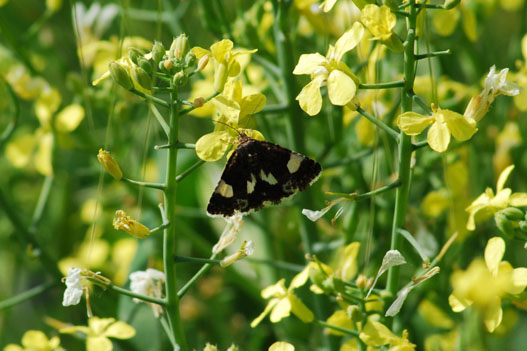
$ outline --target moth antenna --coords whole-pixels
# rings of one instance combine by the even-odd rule
[[[232,129],[237,132],[241,137],[242,133],[237,130],[237,129],[226,123],[219,120],[213,120],[215,119],[211,120],[214,121],[214,122],[222,124]]]

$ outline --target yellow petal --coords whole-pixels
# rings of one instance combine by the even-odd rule
[[[113,349],[113,345],[111,341],[107,338],[102,336],[89,336],[87,337],[86,346],[86,350],[89,351],[112,351]]]
[[[232,134],[227,131],[223,131],[219,132],[213,132],[205,135],[200,138],[196,143],[196,152],[199,158],[205,161],[209,162],[218,160],[224,155],[226,151],[231,145],[230,143],[234,142],[235,138]]]
[[[225,62],[227,54],[228,54],[232,51],[233,47],[233,43],[231,40],[225,39],[223,40],[218,42],[214,44],[210,47],[213,57],[219,62]]]
[[[37,140],[36,135],[26,134],[21,136],[20,136],[8,143],[5,151],[5,155],[8,160],[14,167],[21,168],[27,165],[30,160],[36,144]]]
[[[512,285],[507,291],[512,294],[519,294],[523,292],[527,286],[527,268],[523,267],[521,267],[513,270],[511,275]]]
[[[8,345],[4,347],[3,351],[24,351],[24,350],[21,346],[14,344],[8,344]]]
[[[276,323],[280,321],[280,320],[289,316],[291,311],[291,304],[288,298],[282,298],[276,305],[272,310],[270,316],[270,320],[272,323]]]
[[[362,22],[368,29],[372,33],[375,38],[373,39],[379,39],[386,40],[391,36],[391,32],[394,27],[396,23],[396,17],[387,6],[383,5],[380,7],[376,5],[372,4],[368,4],[362,9],[360,18]]]
[[[290,290],[297,288],[304,285],[307,281],[309,277],[310,265],[308,264],[302,271],[295,276],[291,282],[289,289]]]
[[[472,305],[472,301],[463,298],[457,295],[455,290],[451,295],[449,295],[448,301],[450,306],[454,312],[460,312],[464,310],[471,305]]]
[[[450,205],[450,201],[447,189],[442,189],[438,191],[432,191],[427,194],[421,204],[421,208],[424,214],[429,217],[437,217]]]
[[[504,240],[500,237],[494,237],[489,239],[485,249],[484,256],[487,267],[491,273],[495,276],[497,276],[500,263],[503,257],[505,250],[505,244]]]
[[[509,202],[510,206],[517,207],[522,207],[527,206],[527,193],[514,193],[510,195]]]
[[[54,140],[52,133],[47,133],[42,136],[38,145],[37,152],[35,156],[35,167],[37,171],[44,175],[50,175],[53,173],[52,164],[52,155]]]
[[[425,299],[419,305],[418,309],[420,313],[429,324],[436,327],[447,329],[451,329],[455,324],[453,320],[441,309],[433,303]]]
[[[434,122],[434,118],[430,116],[426,116],[413,112],[406,112],[398,116],[397,121],[397,125],[405,134],[410,135],[419,135],[423,130]]]
[[[199,47],[196,46],[191,49],[191,52],[195,54],[198,61],[199,60],[204,56],[207,55],[211,55],[211,53],[210,51],[203,48]]]
[[[460,12],[457,8],[453,8],[455,9],[438,11],[433,11],[432,16],[432,22],[435,28],[440,35],[444,36],[448,36],[452,34],[456,26],[460,16]]]
[[[501,301],[499,297],[495,297],[494,301],[489,305],[485,311],[484,323],[488,331],[492,333],[499,325],[501,323],[503,315],[503,311],[501,307]]]
[[[359,250],[360,246],[360,242],[352,242],[346,246],[341,248],[337,251],[336,272],[335,274],[345,282],[349,282],[357,274],[358,268],[356,260]]]
[[[308,115],[313,116],[319,113],[321,109],[322,105],[322,97],[320,91],[320,86],[324,80],[324,76],[317,76],[309,83],[304,87],[300,93],[296,98],[299,102],[300,108],[308,114]]]
[[[298,75],[308,74],[312,74],[317,68],[327,62],[325,57],[318,53],[314,53],[312,54],[302,54],[299,59],[298,63],[294,69],[293,74]]]
[[[428,142],[430,146],[434,151],[439,152],[443,152],[447,150],[450,140],[450,133],[445,122],[436,121],[431,127],[428,132],[427,137]]]
[[[133,327],[126,323],[121,321],[117,321],[109,326],[105,331],[103,335],[107,337],[110,337],[120,339],[129,339],[135,336],[136,332],[134,328]]]
[[[80,105],[76,104],[71,104],[63,109],[56,117],[55,124],[57,131],[62,132],[70,132],[76,129],[81,122],[84,118],[85,114],[84,108]]]
[[[337,310],[327,319],[327,323],[333,325],[341,327],[347,329],[354,329],[354,327],[349,315],[343,310]],[[340,332],[333,329],[328,328],[327,331],[329,334],[338,335],[346,335],[342,332]]]
[[[61,96],[58,90],[52,87],[48,92],[43,92],[41,96],[35,101],[35,113],[39,121],[42,126],[49,126],[52,115],[56,112],[59,107],[61,103]]]
[[[252,328],[256,327],[278,303],[280,300],[281,299],[273,298],[275,299],[271,299],[262,313],[251,322],[251,324],[250,324]]]
[[[259,112],[265,107],[266,101],[266,96],[262,94],[253,94],[242,98],[240,106],[241,110],[240,117],[241,118],[247,115],[251,115]]]
[[[355,95],[357,87],[353,79],[343,72],[339,70],[332,70],[327,80],[328,95],[330,100],[333,105],[343,106],[350,102]]]
[[[506,182],[510,174],[514,168],[514,165],[510,165],[501,172],[498,179],[497,184],[496,191],[499,192],[503,189]]]
[[[216,112],[221,116],[220,121],[234,127],[238,125],[240,112],[240,105],[236,101],[232,100],[220,95],[214,99],[212,101],[216,109]],[[223,130],[229,128],[221,123],[216,125],[215,131]]]
[[[88,320],[88,324],[91,329],[95,335],[102,335],[102,334],[107,327],[111,324],[115,322],[115,318],[105,318],[93,317]]]
[[[293,313],[301,320],[305,323],[309,323],[313,321],[314,319],[314,315],[313,313],[299,298],[292,294],[288,294],[288,300],[290,304],[290,308]]]
[[[270,297],[278,297],[285,296],[286,293],[287,295],[287,290],[285,287],[285,278],[283,278],[276,283],[270,286],[269,286],[262,290],[261,295],[264,299],[266,299]]]
[[[476,123],[472,118],[467,118],[460,114],[453,111],[447,110],[443,110],[439,109],[434,115],[441,114],[447,125],[450,132],[457,140],[464,141],[470,139],[477,130]],[[441,117],[436,117],[436,120],[441,119]]]
[[[335,55],[332,59],[336,61],[340,61],[345,53],[351,50],[356,47],[361,40],[364,34],[364,28],[362,24],[358,21],[353,24],[352,28],[347,31],[336,41],[333,54]]]
[[[464,31],[467,37],[470,41],[475,42],[478,36],[477,33],[477,22],[474,10],[468,9],[464,6],[460,6],[461,13],[462,17],[462,22]]]
[[[274,343],[269,347],[268,351],[294,351],[295,349],[295,347],[293,345],[286,342],[279,341]]]
[[[48,339],[46,335],[41,331],[37,330],[28,330],[23,336],[21,341],[23,346],[27,348],[37,349],[44,349],[45,347],[48,343]]]
[[[386,326],[379,322],[369,319],[368,321],[360,333],[359,338],[365,343],[370,346],[378,347],[384,345],[389,344],[393,340],[397,338]]]

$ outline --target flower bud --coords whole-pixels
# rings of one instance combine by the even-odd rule
[[[506,218],[512,221],[519,221],[523,219],[524,219],[525,215],[523,211],[518,208],[513,207],[508,207],[498,212],[502,214],[506,217]]]
[[[134,236],[138,238],[143,239],[149,236],[150,232],[149,228],[140,223],[128,216],[126,214],[123,210],[116,210],[115,217],[113,221],[113,225],[116,230],[121,229]]]
[[[170,48],[170,53],[171,57],[173,57],[177,59],[180,59],[186,55],[189,49],[188,38],[184,33],[183,33],[173,40],[173,41]]]
[[[175,85],[178,86],[183,86],[187,83],[188,79],[188,78],[184,73],[183,71],[179,71],[178,73],[174,75],[173,80]]]
[[[98,153],[97,157],[100,163],[107,172],[113,177],[117,180],[118,180],[122,179],[123,175],[118,164],[110,154],[109,152],[104,150],[101,148]]]
[[[162,61],[166,51],[162,43],[157,41],[155,41],[151,53],[152,53],[152,57],[155,63],[157,64]]]
[[[485,97],[479,96],[481,95],[477,95],[472,97],[463,115],[468,118],[471,118],[477,122],[481,120],[485,115],[488,111],[490,106],[490,101]]]
[[[235,253],[226,257],[220,262],[220,266],[224,268],[230,265],[238,260],[251,255],[254,253],[254,246],[253,242],[250,240],[248,241],[244,241],[241,246],[239,250]]]
[[[361,321],[363,316],[362,311],[360,307],[356,305],[352,305],[348,307],[347,312],[352,322],[356,323]]]
[[[133,83],[130,77],[128,72],[122,65],[117,62],[113,62],[109,65],[109,69],[112,79],[120,85],[127,90],[131,90],[133,87]]]
[[[195,99],[194,98],[193,105],[196,108],[202,107],[204,105],[204,101],[205,101],[203,97],[199,97]]]
[[[173,64],[172,60],[168,59],[167,59],[163,61],[162,62],[162,67],[166,69],[164,70],[170,71],[172,69],[173,65]]]
[[[151,79],[148,73],[143,69],[140,67],[136,66],[132,68],[132,73],[133,77],[141,87],[146,88],[144,89],[150,90],[151,88]]]
[[[496,225],[501,232],[509,239],[513,239],[515,236],[517,223],[508,219],[507,218],[504,214],[500,213],[501,211],[497,213],[496,213],[494,218],[495,218]]]
[[[210,59],[210,55],[206,54],[208,55],[204,55],[199,61],[197,66],[197,70],[200,71],[204,70],[208,64],[208,63]]]
[[[215,66],[214,83],[214,90],[219,93],[223,92],[225,84],[227,81],[228,76],[227,65],[224,63],[219,63],[216,68]]]
[[[143,57],[143,56],[142,52],[137,49],[138,48],[131,47],[129,48],[128,49],[128,54],[133,63],[138,64],[138,60]]]
[[[150,61],[144,58],[140,58],[138,61],[138,65],[146,72],[150,75],[153,73],[152,65]]]
[[[185,57],[185,64],[187,67],[191,67],[195,65],[197,60],[196,55],[191,51],[189,51]]]
[[[62,7],[63,1],[61,0],[46,0],[46,6],[49,10],[53,12],[57,12]]]
[[[366,276],[361,274],[357,277],[356,281],[356,285],[360,288],[366,288],[368,284],[368,280]]]

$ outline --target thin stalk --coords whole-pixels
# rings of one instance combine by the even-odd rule
[[[383,83],[363,84],[364,83],[359,84],[359,89],[379,89],[394,88],[403,87],[405,83],[404,80],[397,80],[399,81],[387,82]]]
[[[323,327],[335,330],[352,336],[357,337],[359,336],[359,332],[357,331],[345,328],[335,325],[330,324],[326,322],[318,320],[315,320],[314,323],[322,327]]]
[[[180,314],[179,309],[179,297],[177,293],[176,280],[176,265],[172,262],[176,252],[176,227],[174,224],[176,221],[176,201],[177,179],[176,181],[177,168],[178,148],[169,148],[167,158],[166,187],[164,192],[165,198],[165,211],[162,211],[164,223],[170,222],[172,224],[164,230],[163,245],[163,251],[164,269],[166,277],[165,289],[166,291],[166,306],[165,310],[173,336],[182,351],[188,351],[188,347],[186,341]],[[176,87],[171,84],[172,90],[170,97],[169,109],[170,108],[169,137],[168,144],[173,145],[178,144],[180,104],[178,100]]]
[[[381,129],[383,130],[389,135],[397,141],[400,137],[399,133],[392,128],[387,125],[380,120],[370,114],[361,108],[359,106],[356,111],[366,118],[371,122]]]
[[[22,303],[35,297],[43,293],[53,287],[59,284],[58,281],[51,281],[46,283],[41,284],[7,299],[0,302],[0,310],[4,310],[16,305]]]
[[[161,231],[169,227],[167,226],[170,226],[170,223],[165,223],[161,225],[150,230],[150,235],[154,234],[159,231]]]
[[[185,177],[189,175],[195,170],[205,163],[206,162],[202,160],[198,160],[197,162],[187,169],[180,174],[176,176],[175,180],[178,182],[182,181]]]
[[[195,144],[191,143],[177,143],[177,144],[173,146],[169,144],[159,145],[154,146],[154,148],[155,150],[166,149],[173,147],[181,149],[195,149]]]
[[[202,258],[195,257],[179,256],[175,256],[174,258],[174,262],[177,263],[190,262],[197,263],[216,264],[220,264],[221,260]]]
[[[162,306],[166,306],[166,302],[164,299],[160,299],[145,295],[135,293],[131,291],[117,286],[112,284],[110,284],[107,288],[123,295],[125,295],[142,300],[148,302],[157,304]]]
[[[166,102],[166,101],[156,97],[139,91],[133,88],[130,91],[129,89],[130,92],[135,94],[146,99],[156,103],[157,104],[164,107],[170,107],[168,102]]]
[[[398,157],[398,171],[401,184],[396,191],[396,199],[393,220],[391,238],[391,249],[396,250],[401,250],[402,242],[402,237],[398,230],[403,227],[405,220],[410,186],[411,174],[411,156],[413,148],[411,137],[405,134],[401,131],[399,140]],[[415,62],[415,47],[416,33],[417,11],[415,0],[410,0],[409,13],[407,20],[407,24],[408,32],[406,41],[404,44],[404,79],[406,83],[402,90],[401,104],[402,112],[412,111],[413,103],[412,94],[414,82],[416,65]],[[391,294],[391,300],[396,296],[399,285],[400,266],[395,266],[390,268],[388,274],[387,289]]]
[[[206,263],[177,293],[178,297],[180,298],[185,295],[185,294],[199,278],[201,278],[206,272],[212,268],[213,264],[209,263]],[[210,260],[214,260],[216,258],[217,254],[213,254],[210,258]]]
[[[420,60],[426,58],[434,57],[438,56],[447,55],[451,54],[451,50],[449,49],[442,51],[437,51],[424,54],[419,54],[415,55],[415,59],[418,60]]]
[[[423,140],[425,141],[418,142],[414,144],[413,145],[414,150],[417,150],[423,147],[428,146],[428,142],[427,140]]]
[[[277,104],[275,105],[269,105],[263,108],[259,113],[263,114],[270,113],[284,112],[288,110],[289,109],[289,105],[287,104]]]
[[[125,182],[143,187],[153,188],[155,189],[164,190],[165,188],[165,184],[159,183],[154,183],[139,181],[134,180],[122,177],[121,180]]]
[[[197,108],[199,108],[195,106],[193,106],[179,111],[179,116],[187,114]],[[204,99],[204,104],[206,103],[220,94],[221,93],[216,92]]]
[[[47,175],[44,180],[39,197],[38,201],[34,211],[30,227],[29,226],[29,231],[35,233],[41,220],[44,212],[45,206],[49,197],[49,196],[53,182],[53,175]]]
[[[399,187],[401,184],[400,180],[397,180],[387,185],[369,192],[361,194],[350,194],[342,193],[326,192],[327,195],[334,196],[338,196],[346,198],[353,201],[358,201],[366,199],[380,194],[388,191],[395,188]]]

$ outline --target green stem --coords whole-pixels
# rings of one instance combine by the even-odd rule
[[[269,105],[263,108],[259,113],[263,114],[270,113],[284,112],[290,109],[288,104],[277,104],[275,105]]]
[[[220,264],[221,260],[210,259],[204,258],[193,257],[179,256],[175,256],[174,258],[174,262],[177,263],[187,262],[200,263],[204,263],[213,265],[214,264]]]
[[[206,263],[177,293],[178,297],[180,298],[185,295],[185,294],[192,286],[195,282],[209,270],[214,266],[210,263]],[[210,258],[210,260],[214,260],[216,258],[217,254],[213,254]]]
[[[335,330],[352,336],[357,337],[359,336],[359,332],[357,331],[345,328],[335,325],[330,324],[326,322],[319,320],[314,320],[314,323],[322,327],[323,327]]]
[[[399,80],[397,81],[381,83],[367,84],[362,84],[364,83],[359,84],[359,89],[383,89],[390,88],[403,87],[405,83],[404,80]]]
[[[356,111],[366,118],[371,122],[381,129],[383,130],[389,135],[397,141],[397,139],[398,141],[400,136],[398,132],[384,123],[382,121],[371,115],[360,107],[358,107]]]
[[[425,141],[418,142],[414,144],[413,145],[414,150],[416,150],[426,146],[428,146],[428,142],[427,140],[423,140]]]
[[[177,148],[182,149],[195,149],[195,144],[189,143],[178,143],[173,147]],[[170,144],[165,144],[161,145],[157,145],[153,148],[156,150],[165,149],[171,148],[173,146]]]
[[[20,115],[20,106],[17,97],[13,91],[10,85],[6,83],[2,78],[0,84],[4,85],[10,96],[9,104],[13,107],[13,117],[11,121],[7,126],[0,136],[0,148],[6,142],[8,141],[17,126]]]
[[[164,107],[170,107],[169,103],[164,100],[161,99],[156,97],[139,91],[134,88],[131,89],[130,92],[135,94],[146,99],[156,103],[157,104]]]
[[[0,302],[0,310],[4,310],[16,305],[22,303],[35,297],[43,293],[53,287],[59,284],[58,281],[51,281],[37,286],[18,294],[17,295],[7,299]]]
[[[332,168],[349,165],[350,163],[358,161],[372,154],[372,149],[366,149],[356,153],[355,155],[347,158],[341,159],[331,163],[323,164],[323,169],[326,170],[330,168]]]
[[[166,305],[166,301],[164,299],[160,299],[140,294],[135,293],[131,291],[117,286],[112,284],[108,285],[109,289],[121,294],[124,295],[139,299],[146,302],[154,303],[159,305],[164,306]]]
[[[376,195],[386,192],[401,185],[401,180],[397,180],[387,185],[372,191],[366,193],[360,194],[350,194],[342,193],[326,192],[327,195],[344,197],[354,201],[358,201],[369,198]]]
[[[121,180],[125,182],[143,187],[147,187],[156,189],[163,190],[165,189],[165,184],[159,183],[154,183],[139,181],[134,180],[122,177]]]
[[[53,175],[47,175],[44,180],[36,207],[35,208],[32,219],[29,229],[30,232],[35,233],[42,218],[44,212],[45,206],[49,197],[49,196],[53,182]]]
[[[164,192],[165,198],[165,211],[162,212],[163,216],[163,223],[172,223],[169,227],[164,230],[163,247],[163,256],[166,279],[165,287],[166,291],[166,312],[172,333],[177,343],[180,347],[182,351],[188,351],[179,309],[179,297],[177,293],[176,280],[176,266],[173,262],[176,250],[176,227],[174,224],[176,221],[176,201],[177,181],[176,177],[177,169],[178,148],[168,148],[166,179],[166,187]],[[177,89],[171,82],[172,91],[170,94],[170,126],[168,142],[171,146],[178,144],[180,106],[178,102]]]
[[[424,59],[427,58],[451,54],[451,50],[449,49],[442,51],[437,51],[424,54],[419,54],[415,55],[415,59],[418,60]]]
[[[167,226],[170,226],[170,223],[165,223],[161,225],[150,230],[150,235],[154,234],[159,231],[161,231],[169,227]]]
[[[391,237],[391,249],[400,251],[402,244],[402,237],[399,232],[405,222],[406,212],[410,187],[411,173],[411,156],[413,148],[411,137],[401,132],[400,135],[398,153],[398,170],[401,186],[396,189],[396,198]],[[407,24],[408,32],[406,41],[404,45],[404,79],[406,83],[402,90],[401,107],[402,113],[412,111],[413,103],[412,94],[416,68],[415,61],[415,47],[416,33],[417,11],[415,0],[410,0],[409,12],[410,16],[407,19]],[[387,289],[391,295],[391,299],[395,298],[399,285],[400,266],[395,266],[390,268],[388,274]]]
[[[202,160],[198,160],[196,163],[184,171],[180,174],[176,176],[176,182],[179,182],[189,175],[195,170],[205,163],[206,162]]]

